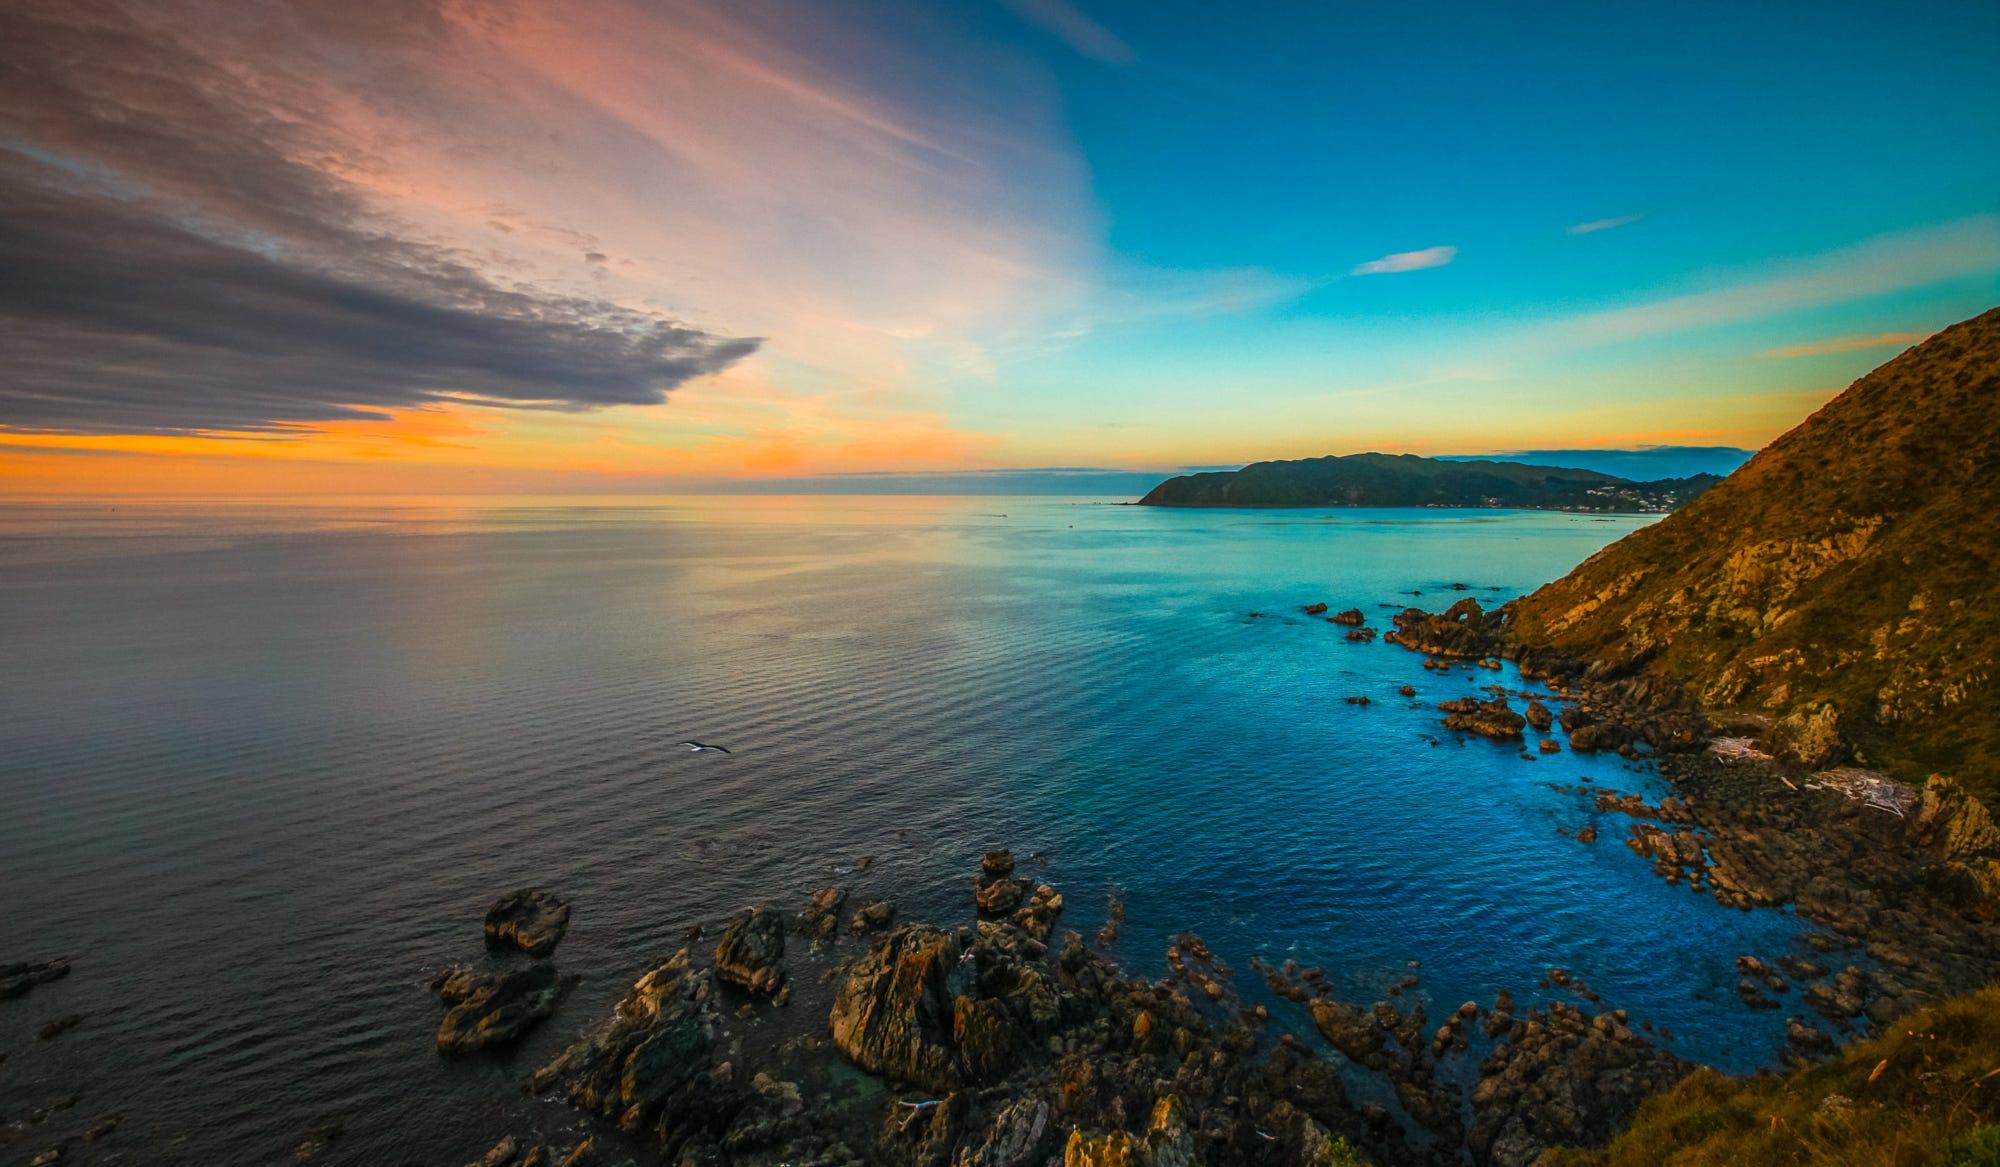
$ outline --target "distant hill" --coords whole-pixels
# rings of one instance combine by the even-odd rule
[[[1639,483],[1594,471],[1488,460],[1443,460],[1411,455],[1364,453],[1297,460],[1257,462],[1238,470],[1181,475],[1161,483],[1141,499],[1141,505],[1255,507],[1495,507],[1606,511],[1667,511],[1681,505],[1720,479],[1712,475]]]
[[[1998,309],[1947,329],[1862,378],[1688,507],[1605,548],[1573,572],[1512,605],[1509,628],[1514,640],[1686,680],[1713,711],[1777,717],[1775,740],[1809,763],[1828,763],[1857,748],[1865,762],[1913,778],[1934,770],[1955,774],[1990,800],[2000,791],[2000,327]]]
[[[1757,451],[1732,447],[1652,446],[1620,449],[1549,449],[1519,450],[1473,455],[1442,455],[1451,461],[1497,460],[1586,469],[1641,482],[1706,474],[1726,476],[1749,460]]]

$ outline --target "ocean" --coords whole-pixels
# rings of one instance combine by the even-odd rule
[[[1735,999],[1734,957],[1788,952],[1803,928],[1787,911],[1737,912],[1662,880],[1621,844],[1626,821],[1559,785],[1662,792],[1657,777],[1614,756],[1540,755],[1443,731],[1435,702],[1522,680],[1511,669],[1426,672],[1420,657],[1301,613],[1308,602],[1360,608],[1379,630],[1401,606],[1503,601],[1550,580],[1651,517],[1452,510],[1168,511],[1095,499],[907,496],[32,503],[0,510],[0,885],[6,889],[0,961],[71,955],[73,975],[0,1005],[0,1160],[28,1155],[113,1113],[124,1121],[108,1140],[75,1148],[75,1162],[257,1164],[287,1161],[309,1127],[337,1120],[346,1130],[317,1163],[454,1163],[476,1158],[502,1134],[577,1128],[572,1111],[525,1096],[519,1083],[699,925],[761,900],[793,910],[829,882],[893,898],[903,919],[963,920],[980,851],[1006,845],[1067,896],[1066,925],[1093,935],[1115,893],[1128,910],[1114,953],[1141,972],[1162,973],[1168,938],[1195,930],[1255,994],[1250,956],[1322,965],[1343,995],[1366,1004],[1413,971],[1433,1016],[1506,988],[1527,1005],[1550,966],[1565,967],[1638,1023],[1666,1027],[1679,1054],[1739,1072],[1774,1062],[1785,1011],[1749,1012]],[[587,978],[555,1017],[508,1057],[443,1060],[434,1050],[433,971],[481,955],[480,917],[494,896],[529,883],[556,890],[576,906],[556,963]],[[74,1012],[86,1020],[54,1041],[35,1040],[41,1023]],[[1297,1007],[1274,1002],[1280,1024],[1311,1034]],[[76,1104],[29,1125],[30,1113],[74,1094]],[[686,752],[689,737],[728,746],[730,755]],[[1558,832],[1601,825],[1592,846]]]

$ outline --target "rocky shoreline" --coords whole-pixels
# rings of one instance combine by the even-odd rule
[[[1772,969],[1748,953],[1738,993],[1754,1007],[1774,1007],[1793,984],[1810,1011],[1842,1035],[1871,1033],[1903,1014],[1982,988],[2000,975],[2000,833],[1982,804],[1952,779],[1936,775],[1918,789],[1854,768],[1824,770],[1818,743],[1801,755],[1796,727],[1753,720],[1714,724],[1687,690],[1666,676],[1639,672],[1645,661],[1585,662],[1518,642],[1509,636],[1507,608],[1488,613],[1468,597],[1440,614],[1406,608],[1387,639],[1447,667],[1467,661],[1511,659],[1524,676],[1549,686],[1572,750],[1608,750],[1654,762],[1673,794],[1657,804],[1597,788],[1572,791],[1598,809],[1630,816],[1626,844],[1664,878],[1738,908],[1789,906],[1820,929],[1807,939],[1828,958]],[[1793,1058],[1823,1057],[1832,1043],[1802,1016],[1793,1018]],[[1486,725],[1499,720],[1505,697],[1479,705]]]
[[[913,1167],[1174,1167],[1203,1162],[1326,1166],[1472,1164],[1524,1167],[1552,1146],[1599,1144],[1614,1134],[1646,1095],[1670,1085],[1692,1068],[1561,970],[1549,970],[1550,1003],[1521,1009],[1507,992],[1488,1005],[1467,1001],[1434,1022],[1414,972],[1371,1006],[1338,999],[1324,970],[1250,960],[1262,992],[1245,996],[1230,965],[1193,934],[1178,935],[1165,951],[1167,975],[1150,979],[1127,970],[1062,925],[1063,894],[1049,884],[1018,878],[1009,851],[983,855],[960,920],[880,926],[859,911],[840,929],[847,888],[821,888],[793,915],[764,904],[737,913],[714,945],[691,943],[642,973],[606,1017],[525,1078],[528,1094],[565,1103],[605,1124],[604,1135],[680,1166],[909,1164]],[[591,1142],[565,1148],[508,1133],[482,1162],[493,1164],[584,1164],[602,1156]],[[747,1031],[773,1010],[790,1017],[783,1040],[746,1041]],[[545,990],[558,983],[545,961],[526,966]]]

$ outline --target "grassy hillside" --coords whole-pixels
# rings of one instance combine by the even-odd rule
[[[1143,505],[1184,506],[1489,506],[1601,510],[1670,509],[1718,480],[1709,475],[1640,484],[1594,471],[1481,460],[1437,460],[1411,455],[1363,454],[1297,460],[1258,462],[1237,471],[1200,473],[1173,478],[1152,489],[1141,501]]]
[[[1847,1047],[1835,1061],[1783,1077],[1728,1078],[1706,1069],[1644,1104],[1630,1127],[1605,1150],[1556,1152],[1543,1161],[1546,1167],[1984,1167],[2000,1166],[2000,988],[1993,988],[1905,1017],[1879,1037]]]
[[[1995,685],[2000,644],[2000,308],[1944,331],[1866,376],[1683,510],[1608,547],[1572,573],[1515,604],[1511,627],[1514,638],[1690,680],[1711,710],[1772,714],[1794,754],[1812,763],[1835,761],[1852,747],[1868,762],[1913,778],[1935,771],[1956,774],[1991,803],[2000,792],[2000,707]]]

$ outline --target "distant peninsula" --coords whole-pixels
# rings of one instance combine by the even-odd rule
[[[1492,460],[1441,460],[1406,454],[1361,453],[1353,455],[1259,462],[1238,470],[1179,475],[1158,485],[1142,498],[1139,505],[1195,507],[1478,507],[1614,512],[1668,512],[1692,500],[1722,479],[1712,474],[1639,482],[1593,471]]]

